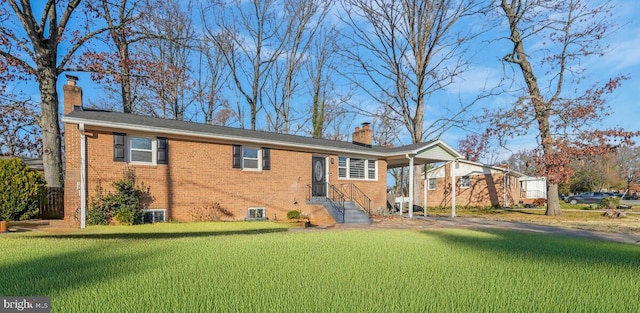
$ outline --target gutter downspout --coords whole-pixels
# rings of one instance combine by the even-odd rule
[[[452,179],[451,187],[452,193],[451,204],[452,214],[451,212],[451,217],[455,217],[456,215],[456,182],[457,184],[456,177],[456,168],[458,165],[458,159],[456,159],[452,162],[451,167],[451,181]]]
[[[503,181],[503,208],[506,208],[507,206],[507,197],[506,193],[507,189],[507,176],[509,172],[507,170],[504,174]]]
[[[79,123],[79,129],[81,137],[80,150],[81,155],[80,157],[81,161],[80,176],[80,205],[81,211],[80,224],[80,228],[82,229],[86,228],[86,199],[87,195],[86,180],[86,136],[84,127],[84,123]]]
[[[427,168],[427,164],[425,164],[423,170],[425,174],[424,176],[423,187],[423,214],[426,218],[427,214],[427,208],[428,194],[427,196],[428,190],[428,183]]]
[[[414,201],[413,203],[414,195],[414,160],[413,156],[409,156],[409,154],[405,154],[405,155],[409,160],[409,204],[408,212],[409,218],[413,218],[413,207]]]

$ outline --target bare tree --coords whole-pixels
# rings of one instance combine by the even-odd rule
[[[474,36],[462,33],[455,27],[461,19],[476,12],[480,5],[475,1],[461,1],[439,0],[424,1],[412,0],[393,1],[383,0],[345,0],[345,9],[352,32],[346,34],[353,44],[353,48],[345,49],[345,54],[359,72],[347,73],[354,83],[380,104],[386,105],[390,108],[394,118],[402,121],[410,135],[412,143],[420,142],[428,138],[435,138],[451,126],[465,110],[466,105],[453,112],[445,104],[440,108],[443,113],[442,118],[435,118],[431,125],[424,125],[424,113],[429,97],[437,92],[442,91],[454,82],[468,67],[468,61],[464,58],[465,48],[463,44]]]
[[[310,50],[318,33],[322,29],[324,20],[332,5],[330,1],[306,0],[286,0],[284,4],[284,15],[287,24],[284,33],[280,35],[286,42],[282,55],[275,65],[269,81],[272,85],[271,105],[274,118],[271,118],[273,130],[277,132],[291,133],[291,122],[295,119],[291,101],[303,82],[302,75],[304,68],[304,63],[311,62],[309,55]]]
[[[204,39],[200,41],[199,52],[198,92],[201,112],[204,114],[204,122],[207,124],[214,124],[225,125],[231,116],[231,111],[227,100],[222,89],[227,86],[228,80],[227,78],[229,73],[222,54],[211,40]]]
[[[322,138],[327,125],[332,122],[332,110],[332,100],[335,95],[333,88],[335,83],[333,77],[337,74],[338,60],[337,58],[340,47],[337,41],[339,31],[334,27],[326,29],[321,29],[314,38],[309,52],[310,56],[310,60],[305,64],[306,72],[308,76],[307,80],[312,97],[311,104],[311,114],[312,136],[315,138]]]
[[[144,58],[149,60],[147,64],[149,75],[147,90],[148,95],[142,103],[144,107],[152,115],[179,120],[185,119],[187,111],[196,99],[196,82],[192,77],[190,64],[193,51],[196,46],[196,37],[192,19],[192,3],[172,0],[158,2],[147,2],[146,9],[149,13],[145,15],[144,23],[145,27],[144,33],[156,33],[159,37],[146,40],[145,54]]]
[[[537,156],[535,151],[523,150],[519,150],[508,157],[506,161],[502,162],[508,164],[509,168],[529,176],[536,176],[536,168],[535,161],[538,156]]]
[[[599,130],[594,127],[607,114],[606,95],[612,92],[625,77],[621,76],[611,79],[601,86],[583,88],[584,69],[579,62],[585,58],[602,56],[606,50],[602,42],[608,31],[615,28],[615,21],[611,18],[614,8],[610,2],[596,4],[581,0],[557,1],[545,1],[501,0],[498,10],[507,23],[511,48],[502,61],[511,64],[521,79],[512,78],[517,82],[521,80],[524,84],[513,107],[498,111],[491,123],[495,132],[501,136],[522,136],[533,130],[538,144],[537,174],[548,178],[548,190],[547,215],[560,215],[558,184],[566,181],[574,173],[568,165],[572,159],[586,158],[609,153],[621,143],[627,143],[634,134],[621,129]],[[534,48],[539,46],[541,51]]]
[[[249,106],[250,116],[250,129],[256,129],[256,121],[258,113],[263,107],[261,99],[267,79],[271,72],[275,63],[282,54],[288,41],[284,36],[287,32],[287,23],[285,18],[280,18],[282,8],[277,0],[253,0],[249,2],[240,0],[233,0],[229,6],[219,7],[214,5],[213,8],[218,10],[210,15],[216,16],[217,25],[206,24],[206,31],[208,38],[214,41],[230,69],[235,87],[238,93]],[[241,127],[244,127],[244,122],[241,118]],[[242,112],[238,112],[238,116],[242,116]]]
[[[624,192],[629,193],[632,187],[632,185],[640,183],[640,147],[634,146],[629,146],[625,145],[616,150],[617,152],[615,160],[616,168],[618,175],[623,179],[626,191]]]
[[[49,186],[60,187],[63,180],[61,149],[61,136],[58,113],[58,96],[56,88],[56,82],[59,75],[65,71],[79,70],[83,68],[72,67],[72,59],[89,40],[106,29],[91,30],[90,18],[82,19],[77,17],[83,13],[78,8],[82,0],[68,0],[62,1],[48,0],[42,4],[42,13],[38,19],[29,0],[5,0],[0,3],[0,19],[4,19],[0,27],[0,58],[14,74],[37,81],[40,93],[40,111],[38,121],[42,131],[42,155],[46,181]],[[73,31],[67,28],[71,25],[74,27]]]
[[[353,46],[344,50],[345,57],[353,63],[354,72],[344,72],[345,76],[377,103],[389,107],[392,118],[402,122],[411,137],[411,143],[423,142],[426,138],[434,139],[453,126],[465,122],[464,116],[469,107],[477,101],[462,104],[453,110],[448,103],[427,103],[430,97],[445,90],[468,69],[469,61],[465,58],[466,50],[466,42],[475,37],[468,29],[465,33],[458,24],[462,19],[475,13],[481,8],[479,1],[429,0],[403,0],[399,1],[385,0],[343,0],[350,32],[345,33],[347,39]],[[441,112],[441,115],[431,117],[429,125],[425,125],[425,107],[429,104],[433,112]],[[416,190],[420,185],[420,169],[416,166],[414,181]]]

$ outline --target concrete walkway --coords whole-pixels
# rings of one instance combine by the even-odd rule
[[[463,217],[442,217],[430,216],[426,217],[422,216],[414,216],[414,218],[398,217],[379,220],[369,225],[346,225],[336,224],[335,229],[364,229],[368,228],[387,229],[411,229],[422,230],[442,228],[497,229],[567,236],[632,244],[640,245],[640,235],[617,233],[600,232],[560,227],[517,222],[500,221],[481,218]]]

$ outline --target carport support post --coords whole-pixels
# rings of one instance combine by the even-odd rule
[[[409,159],[409,206],[408,210],[409,218],[413,218],[414,188],[414,157],[412,156],[406,155]]]
[[[423,173],[424,171],[423,190],[423,214],[426,218],[427,214],[427,203],[428,197],[427,193],[428,185],[427,168],[427,164],[425,164],[424,166]]]
[[[456,168],[458,165],[458,161],[456,158],[451,164],[451,170],[450,168],[451,174],[451,188],[452,192],[451,201],[452,210],[451,217],[455,217],[456,215],[456,172]]]

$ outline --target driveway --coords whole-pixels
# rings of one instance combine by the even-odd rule
[[[598,240],[610,241],[640,245],[640,235],[617,233],[600,232],[592,231],[526,223],[502,221],[470,217],[457,217],[453,218],[449,217],[427,216],[414,216],[414,218],[410,218],[394,216],[394,217],[377,220],[372,224],[368,225],[346,225],[338,224],[334,227],[339,229],[364,228],[393,229],[395,228],[424,230],[438,228],[500,229],[526,232],[559,235]]]

